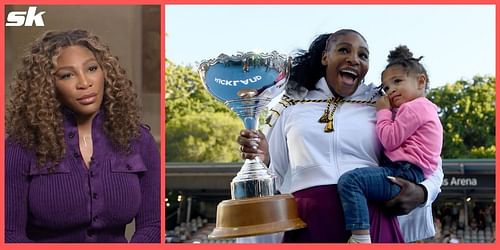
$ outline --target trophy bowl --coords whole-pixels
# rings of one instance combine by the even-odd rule
[[[244,124],[245,128],[257,130],[258,126],[258,114],[284,91],[290,74],[291,58],[274,51],[270,53],[241,52],[231,56],[222,53],[215,59],[202,61],[198,69],[203,84],[210,94],[226,105],[240,117]],[[255,159],[246,159],[242,167],[231,182],[231,200],[222,201],[217,207],[216,227],[209,237],[214,239],[240,237],[278,232],[301,228],[305,227],[305,223],[299,218],[293,196],[288,194],[275,195],[276,189],[273,175],[260,158],[256,157]]]

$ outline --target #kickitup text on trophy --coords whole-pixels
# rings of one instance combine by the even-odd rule
[[[290,74],[291,58],[274,51],[270,53],[240,53],[230,56],[223,54],[213,59],[202,61],[198,69],[204,86],[216,98],[238,114],[247,129],[258,129],[258,114],[274,99],[284,91]],[[289,194],[275,194],[276,190],[273,175],[258,156],[254,159],[247,159],[241,169],[231,183],[231,200],[222,201],[217,207],[216,227],[209,237],[214,239],[233,238],[286,231],[306,227],[305,223],[299,218],[294,198]]]

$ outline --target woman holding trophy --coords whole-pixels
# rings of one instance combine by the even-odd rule
[[[365,38],[355,30],[343,29],[334,33],[320,35],[313,42],[308,51],[303,52],[294,58],[290,78],[282,104],[275,108],[269,122],[270,127],[265,136],[260,131],[250,130],[241,131],[238,141],[243,158],[253,158],[257,156],[276,174],[276,184],[280,193],[292,193],[297,203],[300,218],[307,224],[307,228],[285,232],[282,242],[327,242],[346,243],[351,234],[344,227],[343,214],[337,190],[337,181],[342,174],[352,169],[360,167],[378,167],[382,148],[375,133],[375,107],[367,104],[374,103],[379,96],[377,86],[364,84],[364,79],[369,67],[369,50]],[[372,242],[396,242],[413,241],[433,236],[434,232],[432,221],[431,204],[439,192],[443,174],[441,166],[436,173],[418,185],[397,178],[394,182],[402,187],[401,193],[394,199],[384,204],[370,204],[371,234]]]

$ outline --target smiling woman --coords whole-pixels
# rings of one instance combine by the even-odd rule
[[[84,30],[48,31],[32,44],[29,54],[23,57],[22,66],[18,71],[11,86],[12,94],[7,112],[9,121],[6,125],[7,134],[5,154],[5,179],[6,183],[5,198],[5,242],[126,242],[125,227],[135,218],[136,230],[130,242],[160,242],[160,236],[160,178],[159,174],[160,162],[159,152],[148,126],[141,124],[133,85],[116,59],[98,37]]]

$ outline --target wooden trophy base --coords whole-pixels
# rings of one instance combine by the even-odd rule
[[[295,200],[291,194],[283,194],[277,195],[251,198],[235,200],[225,200],[218,204],[217,208],[216,227],[211,234],[207,235],[211,239],[220,239],[242,237],[273,233],[297,229],[306,227],[306,224],[299,218]]]

